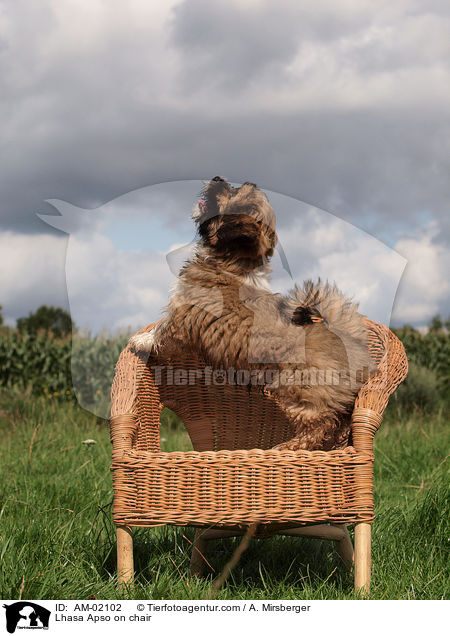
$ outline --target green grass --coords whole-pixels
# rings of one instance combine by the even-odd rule
[[[2,598],[43,599],[128,598],[151,599],[201,599],[209,596],[211,579],[189,580],[188,570],[193,529],[165,527],[152,530],[140,529],[135,532],[134,548],[137,576],[135,589],[127,593],[118,589],[115,574],[115,530],[111,520],[112,489],[109,466],[111,450],[107,423],[83,411],[71,402],[61,403],[3,390],[0,394],[1,466],[0,542],[1,558],[0,591]],[[376,439],[375,486],[376,518],[373,528],[373,565],[371,599],[435,599],[447,597],[449,490],[448,467],[445,460],[449,439],[448,425],[442,413],[430,415],[402,415],[391,409]],[[325,541],[276,537],[252,543],[218,597],[227,599],[355,599],[352,576],[343,569],[331,543]],[[189,449],[189,441],[184,431],[169,417],[161,432],[164,450]],[[218,575],[239,540],[231,539],[212,543],[207,557],[211,566]],[[93,438],[97,443],[89,446],[82,442]]]

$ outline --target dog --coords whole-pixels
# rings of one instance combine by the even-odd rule
[[[216,369],[232,368],[258,372],[265,390],[272,392],[295,426],[295,438],[275,447],[279,450],[330,450],[345,447],[349,441],[351,412],[358,389],[374,369],[368,350],[367,335],[363,322],[364,316],[333,284],[307,281],[302,289],[296,287],[287,295],[273,294],[269,287],[270,261],[277,244],[275,214],[266,195],[255,184],[247,182],[237,189],[221,177],[214,177],[205,187],[193,213],[199,236],[195,254],[182,267],[163,318],[151,332],[134,335],[130,341],[131,348],[138,352],[152,352],[164,356],[188,349],[197,353]],[[274,371],[278,371],[284,382],[273,383]]]

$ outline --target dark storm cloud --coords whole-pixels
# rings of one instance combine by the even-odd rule
[[[183,118],[183,125],[176,116],[165,117],[166,126],[158,128],[146,115],[142,117],[141,126],[149,142],[136,156],[135,147],[143,142],[139,130],[131,131],[122,144],[117,139],[118,155],[111,157],[105,156],[105,145],[111,142],[105,130],[99,130],[92,139],[86,139],[81,123],[66,149],[58,143],[43,149],[41,167],[36,169],[37,156],[25,156],[17,170],[10,174],[2,191],[4,222],[17,229],[32,220],[34,211],[45,212],[44,198],[62,198],[83,207],[92,207],[136,187],[161,181],[212,177],[218,172],[237,182],[252,180],[265,188],[287,194],[339,214],[367,230],[377,232],[383,223],[389,225],[402,219],[413,225],[421,221],[424,211],[444,220],[448,199],[447,160],[445,154],[445,132],[420,113],[385,114],[365,113],[321,113],[305,115],[286,115],[282,120],[263,114],[200,121],[193,115]],[[35,221],[35,228],[43,231],[40,222]]]
[[[380,28],[373,37],[363,37],[377,17],[368,4],[319,2],[313,10],[292,2],[212,3],[196,0],[179,4],[153,29],[144,11],[139,32],[128,15],[106,11],[96,24],[81,28],[83,9],[59,13],[52,5],[17,2],[5,5],[0,60],[2,83],[2,164],[1,211],[3,225],[18,231],[44,231],[34,212],[51,212],[42,202],[47,198],[62,198],[84,207],[93,207],[129,190],[159,181],[206,178],[221,173],[237,182],[250,179],[272,190],[283,192],[339,214],[370,231],[382,232],[385,225],[418,224],[427,215],[445,221],[448,200],[449,122],[445,90],[440,94],[432,72],[445,62],[445,46],[439,32],[429,41],[428,20],[436,20],[441,4],[428,5],[423,16],[419,4],[407,3],[391,10],[382,5]],[[312,48],[313,70],[320,75],[322,54],[328,53],[353,74],[341,92],[370,89],[371,65],[388,69],[396,56],[402,55],[397,65],[420,69],[422,58],[430,67],[430,84],[413,86],[414,72],[409,80],[410,100],[395,94],[395,85],[372,104],[333,104],[333,91],[302,104],[302,92],[308,93],[311,79],[305,71],[295,84],[287,69],[305,44]],[[284,107],[282,99],[299,91],[298,101]],[[346,37],[355,40],[354,46],[345,48]],[[428,49],[414,44],[428,38]],[[324,66],[324,83],[330,81]],[[390,30],[385,38],[381,26]]]
[[[240,8],[221,1],[212,3],[205,0],[195,0],[191,2],[185,2],[175,7],[171,27],[172,42],[180,51],[183,56],[183,67],[179,77],[184,87],[192,86],[194,90],[204,87],[220,86],[223,90],[240,92],[250,82],[263,78],[267,71],[273,73],[273,80],[286,64],[290,62],[297,49],[299,33],[292,28],[286,31],[286,14],[280,21],[281,13],[275,5],[251,8]]]
[[[275,83],[283,81],[285,68],[292,60],[303,42],[314,40],[330,42],[360,28],[366,20],[364,13],[356,4],[351,11],[343,11],[341,6],[328,2],[316,2],[313,10],[302,3],[282,0],[276,3],[269,1],[242,3],[219,0],[213,3],[206,0],[191,0],[175,6],[170,24],[173,43],[183,54],[183,67],[179,77],[184,86],[202,87],[221,86],[224,90],[238,92],[254,81],[268,81]]]

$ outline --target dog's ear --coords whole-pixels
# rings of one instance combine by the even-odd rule
[[[291,322],[297,325],[301,325],[317,323],[325,322],[324,319],[316,308],[303,306],[296,307],[292,316]]]
[[[298,325],[311,324],[312,322],[311,309],[307,307],[298,306],[294,311],[291,321],[294,324]]]

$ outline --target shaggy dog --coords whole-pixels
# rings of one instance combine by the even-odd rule
[[[198,227],[199,239],[195,255],[182,268],[164,317],[151,332],[136,335],[130,341],[133,350],[168,355],[182,349],[194,350],[216,369],[230,368],[257,371],[266,390],[273,392],[295,426],[296,437],[275,447],[279,449],[329,450],[346,446],[349,438],[351,412],[357,392],[372,370],[362,314],[333,285],[307,282],[303,290],[296,287],[288,296],[271,293],[268,283],[269,262],[277,242],[274,212],[265,194],[253,184],[248,182],[236,189],[220,177],[215,177],[204,189],[193,216]],[[279,371],[278,382],[273,381],[274,371]]]

